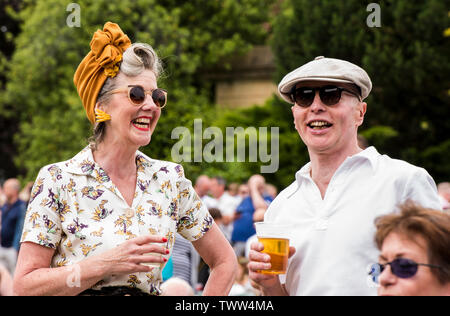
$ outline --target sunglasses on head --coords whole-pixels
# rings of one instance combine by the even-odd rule
[[[390,265],[392,274],[400,278],[411,278],[416,274],[418,270],[418,266],[426,266],[432,268],[437,268],[441,269],[441,266],[429,264],[417,263],[412,260],[404,258],[398,258],[390,262],[383,264],[375,263],[377,264],[372,265],[371,270],[369,274],[371,275],[374,282],[378,282],[378,278],[385,269],[387,265]]]
[[[125,89],[117,89],[107,92],[110,94],[125,92],[128,92],[128,97],[131,103],[138,106],[142,105],[144,103],[147,94],[150,94],[152,98],[154,103],[160,108],[162,108],[166,105],[167,101],[167,91],[159,88],[151,90],[145,90],[142,86],[138,85],[130,85]]]
[[[320,100],[326,105],[329,106],[337,104],[340,101],[342,92],[344,91],[353,95],[360,99],[359,95],[352,91],[344,88],[332,85],[326,85],[328,86],[316,87],[300,87],[298,88],[294,86],[291,91],[290,96],[291,100],[295,103],[302,107],[309,107],[313,102],[315,98],[316,91],[319,91]]]

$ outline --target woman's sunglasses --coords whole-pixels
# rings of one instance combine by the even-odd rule
[[[315,98],[316,91],[319,91],[320,100],[326,105],[329,106],[337,104],[340,101],[342,92],[344,91],[356,96],[357,96],[360,101],[360,97],[354,92],[350,90],[341,87],[330,85],[319,87],[303,87],[297,88],[294,86],[290,93],[290,97],[292,101],[302,107],[309,107],[313,102]]]
[[[166,105],[167,101],[167,91],[163,89],[158,88],[153,90],[145,90],[142,86],[138,85],[130,85],[125,89],[117,89],[106,92],[109,94],[119,93],[124,92],[128,92],[128,97],[131,103],[138,106],[142,105],[144,103],[147,94],[150,94],[152,98],[154,103],[160,108],[162,108]]]
[[[416,274],[418,270],[418,266],[425,266],[433,268],[437,268],[441,269],[441,266],[429,264],[417,263],[412,260],[404,258],[398,258],[390,262],[383,264],[375,263],[377,264],[372,265],[371,270],[368,274],[372,276],[373,281],[378,283],[378,279],[381,274],[385,269],[387,265],[390,265],[392,273],[396,276],[400,278],[411,278]]]

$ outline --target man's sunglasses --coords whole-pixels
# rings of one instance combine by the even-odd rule
[[[326,105],[329,106],[337,104],[340,101],[342,92],[344,91],[351,94],[355,96],[360,100],[359,95],[352,91],[341,87],[330,85],[319,87],[298,87],[300,88],[293,87],[290,93],[290,97],[293,102],[302,107],[309,107],[313,102],[315,98],[316,91],[319,91],[320,100]]]
[[[371,275],[374,282],[378,283],[378,279],[381,274],[385,269],[387,265],[390,265],[392,273],[396,276],[400,278],[411,278],[416,274],[418,270],[418,266],[424,266],[432,268],[436,268],[441,269],[441,266],[429,264],[417,263],[412,260],[404,258],[398,258],[390,262],[383,264],[375,263],[377,264],[372,265],[369,275]]]
[[[131,103],[138,106],[142,105],[144,103],[147,94],[150,94],[152,98],[154,103],[160,108],[162,108],[166,105],[167,101],[167,91],[163,89],[158,88],[153,90],[145,90],[142,86],[138,85],[130,85],[125,89],[117,89],[107,92],[107,94],[111,94],[124,92],[128,92],[128,97]]]

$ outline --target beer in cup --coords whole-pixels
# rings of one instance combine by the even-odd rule
[[[286,274],[289,251],[289,232],[293,225],[288,225],[266,222],[257,222],[255,224],[256,232],[259,242],[264,245],[264,250],[261,252],[269,254],[271,258],[270,262],[271,264],[271,269],[266,270],[257,271],[264,274]]]

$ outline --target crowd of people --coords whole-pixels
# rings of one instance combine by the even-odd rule
[[[250,242],[254,240],[256,233],[254,225],[255,222],[263,221],[265,212],[272,201],[276,198],[277,190],[275,186],[267,183],[262,175],[257,174],[250,177],[247,183],[230,183],[227,185],[226,179],[217,176],[211,178],[206,175],[202,175],[197,178],[194,187],[197,193],[209,210],[214,219],[232,246],[238,259],[239,265],[239,271],[236,282],[231,292],[234,293],[235,286],[248,290],[251,287],[241,284],[246,281],[250,284],[248,277],[248,269],[242,267],[242,262],[248,259],[250,246]],[[205,279],[204,278],[200,280],[200,289]],[[252,290],[249,293],[257,293]]]
[[[259,290],[251,285],[248,268],[250,247],[257,239],[253,223],[264,220],[264,215],[269,205],[278,196],[276,187],[265,182],[264,176],[254,175],[245,183],[229,183],[222,177],[210,177],[201,174],[195,181],[194,189],[208,209],[212,217],[234,249],[238,262],[238,271],[229,296],[253,296],[262,294]],[[24,218],[33,182],[27,183],[22,189],[18,179],[12,178],[6,180],[0,188],[1,234],[0,267],[0,295],[13,295],[13,276],[18,253]],[[209,277],[209,269],[190,242],[177,233],[172,254],[162,273],[163,281],[161,288],[161,295],[174,296],[189,296],[200,295]],[[433,231],[435,236],[439,233],[439,227],[422,223],[424,231],[416,229],[415,233],[420,235],[422,245],[418,248],[412,241],[405,245],[391,238],[387,238],[390,232],[398,238],[396,227],[414,216],[428,217],[429,224],[434,223],[445,225],[445,217],[439,218],[439,211],[425,210],[416,205],[403,205],[403,214],[380,218],[376,223],[378,231],[375,237],[382,258],[392,258],[390,265],[396,263],[396,252],[389,254],[386,249],[392,244],[395,251],[402,252],[406,249],[414,250],[424,257],[424,249],[435,249],[435,256],[442,256],[436,246],[439,242],[439,238],[433,238]],[[450,213],[450,185],[447,181],[438,184],[438,191],[444,213]],[[372,278],[383,286],[384,291],[396,278],[389,278],[386,274],[380,275],[386,265],[374,265]],[[400,231],[406,238],[407,242],[414,239],[406,228]],[[426,293],[428,286],[412,287],[413,290],[421,289]],[[430,278],[424,278],[423,285],[430,284]],[[440,240],[445,250],[445,235]],[[445,280],[444,276],[437,280]],[[407,287],[407,291],[411,291],[411,287]]]

